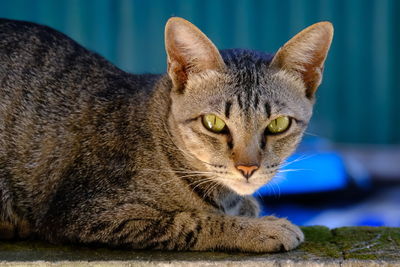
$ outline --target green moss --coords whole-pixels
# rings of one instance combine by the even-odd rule
[[[400,259],[400,228],[378,227],[344,227],[332,230],[334,236],[333,240],[338,246],[343,253],[343,257],[346,259]]]
[[[329,228],[322,226],[312,226],[310,227],[303,227],[302,229],[305,235],[305,241],[299,248],[299,250],[305,252],[305,259],[318,257],[319,258],[336,258],[336,259],[341,257],[341,253],[337,246],[333,242],[332,244],[333,235]]]
[[[301,228],[305,236],[306,241],[311,242],[330,242],[333,236],[333,235],[328,227],[322,226],[310,226],[308,227],[303,227]]]
[[[344,227],[331,230],[325,227],[319,226],[313,226],[311,227],[303,227],[302,229],[305,235],[306,241],[299,247],[299,251],[305,252],[303,259],[323,258],[342,259],[348,259],[371,260],[377,259],[400,260],[400,228],[378,227]]]

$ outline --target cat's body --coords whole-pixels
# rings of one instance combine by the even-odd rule
[[[134,75],[123,72],[96,54],[88,51],[65,36],[49,28],[30,23],[0,19],[0,238],[33,235],[54,242],[97,243],[135,248],[194,250],[224,249],[260,252],[294,248],[303,238],[301,231],[286,220],[272,217],[256,218],[259,208],[251,197],[238,195],[253,189],[236,189],[210,180],[210,169],[205,169],[204,164],[220,175],[231,173],[229,164],[209,163],[220,155],[207,156],[207,148],[199,152],[198,144],[189,143],[185,138],[193,140],[192,132],[185,132],[182,125],[195,123],[184,114],[199,107],[208,99],[199,91],[188,99],[193,102],[181,101],[182,89],[176,84],[185,79],[184,90],[194,85],[187,67],[184,74],[170,70],[169,75]],[[207,73],[215,83],[235,84],[235,90],[246,84],[256,84],[257,89],[266,82],[260,73],[247,71],[252,68],[268,68],[272,57],[251,51],[233,50],[222,53],[227,67],[234,71],[213,77],[214,73]],[[277,98],[272,91],[265,96],[249,89],[245,94],[229,95],[229,109],[224,102],[225,114],[234,118],[237,104],[251,116],[259,108],[266,109],[264,97]],[[303,123],[289,148],[271,162],[271,173],[275,171],[281,159],[294,149],[311,114],[311,104],[298,124]],[[221,150],[215,139],[205,140]],[[175,54],[168,49],[171,67]],[[219,101],[226,91],[212,96]],[[175,114],[182,114],[183,124]],[[239,144],[229,144],[227,150]],[[300,103],[309,100],[305,97]]]

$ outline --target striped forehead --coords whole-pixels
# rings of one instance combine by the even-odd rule
[[[232,114],[232,110],[236,107],[239,114],[246,116],[254,117],[253,116],[263,115],[264,118],[269,119],[273,113],[279,113],[287,107],[285,103],[276,99],[271,97],[271,95],[267,93],[265,88],[259,86],[248,89],[243,88],[236,90],[234,94],[229,98],[225,100],[224,107],[224,111],[225,117],[229,119]]]
[[[229,119],[232,114],[232,109],[237,105],[237,110],[247,116],[252,115],[252,113],[264,112],[265,116],[269,118],[271,114],[271,106],[268,100],[264,102],[260,100],[260,96],[256,91],[254,94],[250,95],[243,93],[237,93],[236,95],[225,101],[224,110],[225,117]]]

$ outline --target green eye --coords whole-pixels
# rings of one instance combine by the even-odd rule
[[[282,116],[277,118],[268,124],[267,129],[269,133],[276,134],[281,133],[288,129],[289,125],[290,125],[290,121],[289,117],[285,116]]]
[[[226,125],[224,121],[218,117],[212,114],[208,114],[203,116],[202,121],[205,128],[213,132],[218,133],[222,132],[226,127]]]

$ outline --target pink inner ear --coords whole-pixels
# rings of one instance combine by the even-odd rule
[[[317,54],[312,58],[312,62],[303,64],[303,68],[306,70],[302,72],[303,80],[306,86],[306,95],[309,99],[313,96],[321,82],[322,78],[323,70],[324,66],[323,65],[325,58],[326,54],[321,52]]]
[[[214,45],[199,29],[189,22],[180,18],[171,18],[167,23],[165,33],[166,50],[168,55],[168,71],[176,89],[181,90],[184,88],[188,78],[191,74],[198,73],[209,69],[218,70],[224,67],[225,65],[218,50]]]
[[[187,71],[184,67],[185,66],[180,64],[174,63],[168,63],[168,69],[169,75],[170,75],[173,82],[175,88],[178,92],[182,92],[185,87],[186,83],[188,78]]]
[[[282,68],[300,75],[306,87],[306,95],[308,98],[312,98],[321,82],[324,64],[333,36],[333,26],[328,22],[321,22],[313,25],[300,32],[285,44],[277,53],[272,63],[276,65],[278,68]]]

